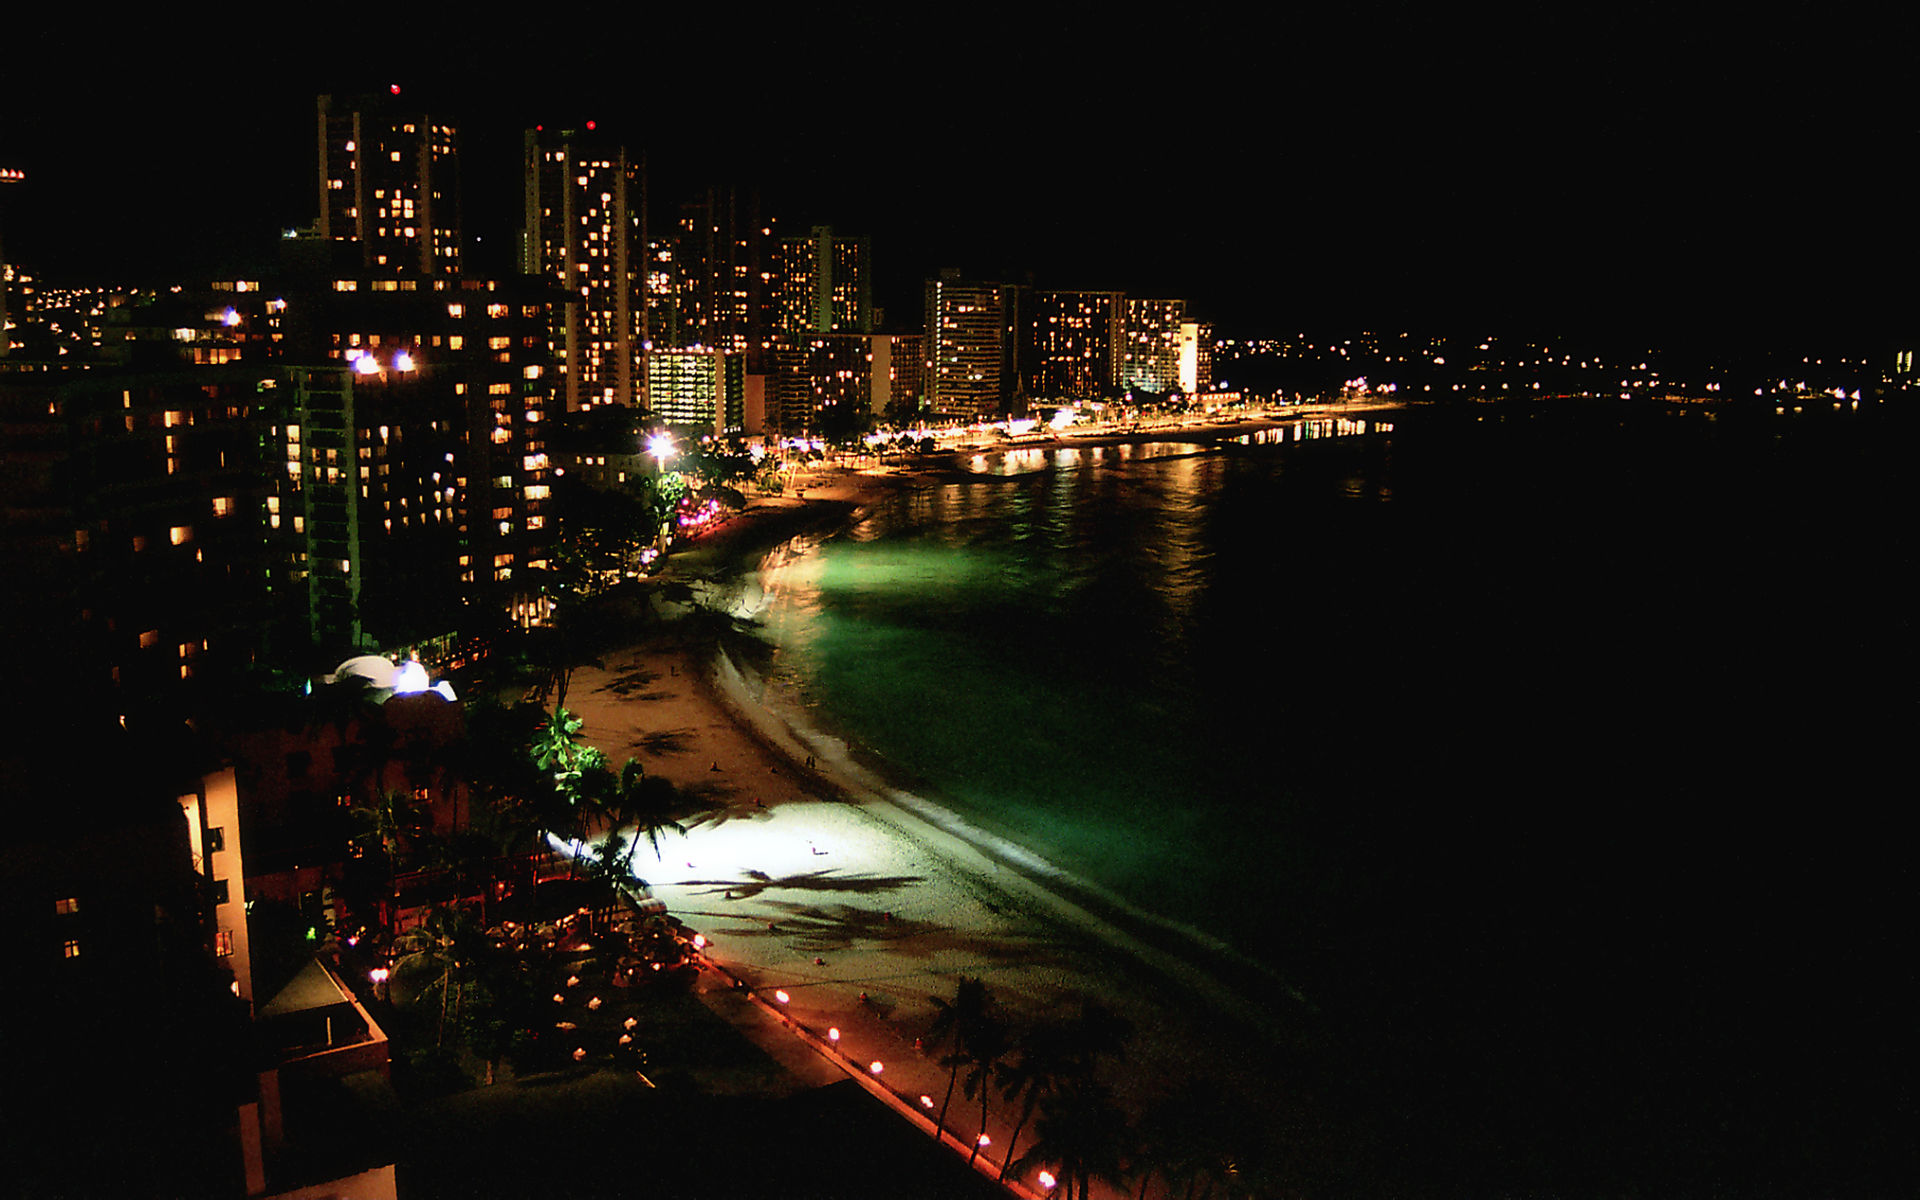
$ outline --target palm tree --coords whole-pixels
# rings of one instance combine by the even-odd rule
[[[935,1135],[937,1141],[944,1132],[945,1120],[961,1067],[969,1061],[966,1048],[975,1028],[988,1019],[992,1003],[989,991],[981,978],[963,977],[958,982],[953,999],[949,1001],[934,996],[936,1015],[927,1035],[928,1042],[936,1046],[951,1042],[956,1049],[938,1061],[950,1071],[949,1085],[937,1119]]]
[[[975,1136],[968,1160],[969,1168],[973,1165],[981,1149],[980,1136],[985,1132],[992,1074],[1002,1063],[1011,1046],[1011,1032],[1006,1023],[988,1015],[975,1023],[970,1031],[963,1034],[961,1050],[970,1069],[962,1084],[964,1097],[971,1100],[977,1091],[980,1104],[980,1134]]]
[[[616,830],[609,830],[600,841],[589,846],[587,877],[603,884],[618,897],[620,890],[631,887],[634,881],[631,859],[631,850]]]
[[[551,718],[539,730],[531,749],[534,762],[539,769],[550,774],[557,790],[573,798],[581,788],[585,773],[593,768],[605,766],[605,756],[596,748],[579,744],[577,739],[583,724],[582,719],[564,708],[556,708]]]
[[[1034,1145],[1015,1163],[1014,1170],[1020,1173],[1039,1167],[1056,1166],[1064,1200],[1087,1197],[1093,1176],[1119,1184],[1124,1178],[1124,1165],[1132,1148],[1133,1134],[1125,1116],[1104,1086],[1091,1080],[1071,1077],[1041,1100]]]
[[[491,945],[477,924],[464,910],[448,905],[435,905],[420,926],[399,938],[396,948],[403,952],[394,965],[395,980],[425,977],[414,993],[414,1002],[438,991],[442,1007],[436,1029],[436,1045],[444,1043],[449,1018],[458,1023],[461,1001],[467,987],[478,980],[482,962]]]
[[[1004,1181],[1008,1176],[1019,1137],[1034,1114],[1042,1098],[1052,1093],[1074,1069],[1074,1061],[1067,1047],[1062,1028],[1056,1025],[1041,1025],[1026,1031],[1018,1041],[1018,1056],[999,1063],[998,1080],[1003,1098],[1020,1104],[1020,1113],[1006,1147],[999,1176]]]
[[[471,830],[460,830],[445,838],[434,838],[427,845],[427,864],[444,872],[457,898],[464,899],[478,897],[480,904],[480,924],[487,925],[487,908],[496,859],[496,848],[492,838]]]
[[[1007,1100],[1021,1100],[1021,1112],[1003,1159],[1001,1178],[1007,1178],[1018,1138],[1042,1101],[1071,1080],[1090,1081],[1102,1058],[1122,1058],[1132,1031],[1128,1023],[1100,1002],[1086,998],[1077,1019],[1070,1022],[1038,1026],[1022,1037],[1019,1057],[1001,1066],[999,1074],[1002,1093]]]
[[[386,790],[367,803],[351,810],[352,818],[361,830],[362,839],[371,839],[380,852],[376,876],[368,882],[376,882],[382,891],[381,904],[386,910],[384,923],[390,937],[398,899],[398,877],[404,860],[415,852],[420,831],[418,817],[406,792]]]
[[[685,835],[685,828],[669,816],[680,798],[672,782],[662,777],[649,776],[637,759],[629,757],[620,772],[617,787],[609,803],[611,818],[617,826],[633,824],[633,838],[626,854],[629,860],[636,856],[642,836],[655,851],[657,861],[662,859],[661,836],[664,830]]]

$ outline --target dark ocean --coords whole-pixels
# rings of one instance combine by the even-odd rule
[[[899,497],[769,574],[775,675],[831,727],[968,819],[1141,906],[1226,941],[1306,996],[1324,1037],[1321,1089],[1372,1133],[1361,1183],[1416,1195],[1906,1195],[1914,1182],[1912,856],[1913,598],[1909,422],[1878,406],[1781,412],[1594,403],[1408,411],[1291,426],[1236,443],[1001,451],[962,464],[980,475]]]

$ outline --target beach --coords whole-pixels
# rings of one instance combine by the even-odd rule
[[[643,586],[657,615],[574,679],[568,700],[616,766],[630,753],[692,794],[697,817],[638,868],[673,914],[713,941],[704,999],[758,1038],[803,1088],[848,1071],[911,1109],[945,1103],[948,1077],[927,1032],[962,978],[981,977],[1016,1026],[1074,1014],[1085,996],[1115,1007],[1136,1030],[1126,1060],[1102,1071],[1138,1122],[1166,1095],[1227,1101],[1195,1127],[1235,1126],[1236,1190],[1257,1195],[1720,1194],[1791,1177],[1782,1194],[1891,1194],[1900,1111],[1873,1041],[1911,985],[1884,954],[1906,874],[1864,769],[1897,740],[1851,729],[1880,711],[1804,700],[1860,692],[1861,664],[1810,623],[1784,638],[1780,605],[1719,610],[1729,578],[1809,607],[1830,580],[1886,629],[1900,540],[1847,514],[1894,511],[1889,472],[1857,470],[1861,430],[1773,431],[1598,404],[1575,410],[1408,412],[1392,442],[1299,428],[1274,452],[1164,445],[1092,455],[967,450],[874,475],[810,472],[806,498],[759,498],[747,515],[672,556],[666,577]],[[1669,515],[1725,504],[1745,515],[1718,540]],[[1774,817],[1817,794],[1838,818],[1787,825]],[[997,1158],[1013,1128],[997,1096],[985,1126]],[[957,1094],[946,1124],[971,1140],[979,1109]],[[1106,645],[1170,646],[1176,656],[1101,657]],[[1272,687],[1256,704],[1239,688],[1250,661]],[[1855,829],[1881,830],[1862,870]],[[1207,598],[1182,608],[1195,563]],[[1072,552],[1071,573],[1051,574],[1054,546]],[[1261,431],[1247,422],[1181,443]],[[1145,1195],[1181,1194],[1156,1174]],[[1597,635],[1563,636],[1583,614]]]
[[[574,673],[565,704],[584,719],[583,735],[617,766],[631,756],[699,801],[684,835],[665,833],[657,860],[642,850],[635,868],[672,915],[708,939],[713,970],[702,979],[711,1000],[764,1039],[809,1041],[832,1062],[927,1113],[945,1104],[949,1077],[930,1038],[938,1007],[966,976],[982,979],[1016,1029],[1073,1017],[1090,998],[1118,1013],[1134,1030],[1125,1058],[1102,1076],[1136,1118],[1160,1098],[1201,1080],[1243,1104],[1261,1098],[1247,1157],[1313,1176],[1324,1120],[1299,1072],[1278,1088],[1272,1075],[1312,1054],[1312,1015],[1284,983],[1232,958],[1231,951],[1132,908],[883,778],[859,752],[814,729],[736,656],[712,643],[668,633],[608,654]],[[941,473],[821,472],[806,481],[806,501],[765,497],[705,543],[676,556],[668,576],[715,588],[730,564],[753,559],[797,532],[832,526],[896,488],[930,486]],[[1004,1157],[1017,1113],[995,1093],[984,1129],[995,1164]],[[978,1103],[955,1091],[946,1124],[969,1142],[983,1132]],[[755,1005],[741,1006],[734,979],[753,993]],[[1015,1148],[1017,1158],[1033,1140],[1030,1123]]]

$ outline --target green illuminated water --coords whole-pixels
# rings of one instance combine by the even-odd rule
[[[1897,492],[1899,428],[1855,417],[1794,426],[1605,407],[1402,416],[1392,432],[1344,429],[1262,445],[1013,452],[976,461],[979,478],[897,496],[839,535],[773,560],[764,572],[775,679],[914,790],[1136,904],[1221,937],[1301,987],[1373,1060],[1365,1070],[1435,1164],[1493,1161],[1524,1145],[1544,1180],[1605,1177],[1600,1161],[1681,1152],[1701,1121],[1739,1127],[1819,1101],[1826,1122],[1853,1104],[1807,1088],[1839,1051],[1803,1037],[1783,1052],[1772,1040],[1783,1022],[1853,1029],[1882,1013],[1890,913],[1908,893],[1876,774],[1899,736],[1875,689],[1875,664],[1911,652],[1900,565],[1912,559]]]

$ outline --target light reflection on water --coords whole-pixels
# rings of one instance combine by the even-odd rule
[[[1195,915],[1223,879],[1255,872],[1274,847],[1262,809],[1246,831],[1244,794],[1261,786],[1271,768],[1239,738],[1238,689],[1252,664],[1199,640],[1209,622],[1249,620],[1277,612],[1268,569],[1288,535],[1285,511],[1268,511],[1280,462],[1183,443],[1014,449],[978,456],[979,481],[949,483],[899,495],[876,508],[847,534],[768,562],[766,631],[777,649],[771,678],[796,692],[840,733],[937,789],[964,815],[1053,859],[1127,893],[1150,887],[1158,903]],[[1223,847],[1221,822],[1237,822],[1242,834]],[[1338,500],[1345,493],[1330,479],[1313,486]]]
[[[1016,447],[976,453],[960,461],[963,468],[974,473],[989,475],[1016,475],[1055,470],[1068,470],[1084,466],[1142,461],[1204,453],[1209,449],[1200,444],[1177,442],[1148,442],[1098,446]]]
[[[1343,437],[1334,419],[1260,431],[1223,450],[1139,459],[1120,447],[1065,447],[1036,469],[1002,469],[894,499],[846,535],[802,548],[767,567],[776,663],[838,729],[919,779],[976,824],[1266,960],[1353,1019],[1383,1064],[1410,1063],[1436,1090],[1409,1090],[1409,1127],[1449,1128],[1462,1078],[1515,1087],[1515,1110],[1558,1104],[1564,1078],[1617,1069],[1619,1096],[1672,1080],[1676,1096],[1703,1083],[1671,1050],[1772,994],[1784,959],[1809,985],[1790,1004],[1867,994],[1844,977],[1898,944],[1912,878],[1883,788],[1908,709],[1884,702],[1884,664],[1903,660],[1911,544],[1898,452],[1905,429],[1806,429],[1813,418],[1635,422],[1604,404],[1567,413],[1517,409],[1406,418],[1402,433]],[[1729,1109],[1713,1095],[1676,1127],[1702,1128]],[[1776,1024],[1768,1021],[1763,1053],[1739,1055],[1743,1070],[1778,1050]],[[1566,1060],[1538,1058],[1565,1043],[1554,1030],[1581,1031]],[[1781,930],[1820,950],[1811,967]],[[1887,1017],[1819,1027],[1883,1029]]]

